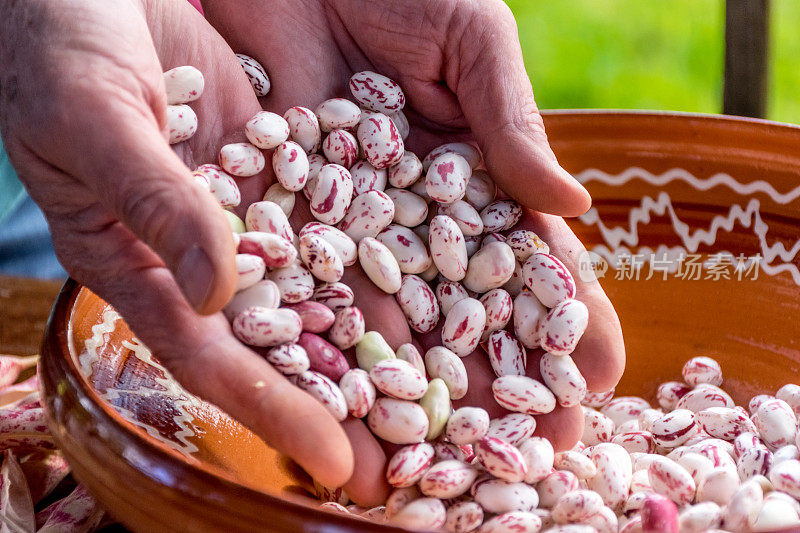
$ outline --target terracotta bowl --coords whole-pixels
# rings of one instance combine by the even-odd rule
[[[716,357],[724,367],[725,386],[739,403],[760,392],[771,392],[797,377],[800,370],[800,346],[796,339],[800,280],[797,254],[800,231],[800,128],[768,122],[709,116],[606,112],[547,112],[545,122],[554,149],[563,165],[585,183],[596,199],[593,210],[570,224],[596,256],[589,256],[581,275],[597,273],[620,314],[630,360],[617,392],[651,397],[658,383],[678,378],[685,359],[700,354]],[[313,509],[302,495],[309,481],[258,439],[220,411],[188,395],[168,379],[146,349],[137,345],[125,323],[98,297],[70,280],[63,288],[50,319],[43,350],[42,374],[53,431],[76,475],[116,518],[134,530],[229,531],[359,531],[385,528]],[[747,258],[758,255],[763,259],[757,267]]]

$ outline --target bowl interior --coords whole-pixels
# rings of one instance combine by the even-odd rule
[[[641,395],[652,400],[657,384],[679,378],[683,361],[698,354],[716,357],[724,367],[725,387],[740,404],[758,392],[773,392],[800,371],[800,355],[795,337],[800,275],[798,258],[800,167],[797,149],[800,130],[789,126],[727,118],[643,113],[591,113],[569,112],[546,114],[546,125],[553,148],[563,165],[588,187],[595,200],[592,210],[569,224],[590,250],[597,254],[586,272],[596,272],[621,317],[629,362],[617,393]],[[308,487],[308,481],[287,462],[227,415],[187,393],[171,380],[149,351],[138,343],[116,312],[86,289],[80,289],[69,319],[71,364],[93,400],[115,418],[120,425],[179,462],[258,491],[289,497]],[[652,272],[647,260],[655,253]],[[734,270],[740,259],[746,268]],[[637,275],[632,265],[643,264]],[[757,265],[748,259],[760,255]],[[633,256],[627,264],[619,257]]]

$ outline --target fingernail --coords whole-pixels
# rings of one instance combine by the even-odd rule
[[[202,248],[195,244],[185,252],[178,265],[176,273],[176,279],[184,295],[195,310],[200,310],[204,307],[211,292],[215,277],[215,272],[210,258]]]

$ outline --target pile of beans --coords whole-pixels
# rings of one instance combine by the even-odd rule
[[[688,361],[683,371],[684,382],[663,383],[658,390],[659,409],[640,398],[591,393],[571,356],[588,323],[588,309],[577,299],[573,276],[534,232],[514,228],[523,213],[520,206],[500,193],[482,165],[482,154],[471,144],[449,142],[421,159],[403,146],[410,130],[402,110],[406,99],[396,82],[373,72],[358,72],[349,81],[355,102],[340,98],[327,99],[314,110],[294,106],[282,116],[261,110],[244,126],[248,142],[223,145],[217,164],[200,165],[192,175],[225,209],[237,206],[242,199],[233,176],[246,177],[260,173],[267,161],[262,150],[272,150],[272,166],[278,181],[248,210],[244,222],[227,210],[237,246],[238,291],[224,310],[238,339],[261,350],[268,362],[326,407],[337,420],[363,417],[377,438],[402,446],[388,462],[386,477],[394,489],[385,505],[367,510],[352,506],[342,489],[316,486],[323,508],[412,529],[460,532],[613,531],[758,531],[800,523],[800,460],[796,440],[800,387],[787,384],[775,397],[759,396],[751,401],[750,412],[736,405],[721,388],[722,372],[716,361],[702,356]],[[354,291],[341,281],[344,268],[358,263],[377,288],[394,295],[413,331],[431,333],[441,323],[441,344],[421,354],[413,343],[393,350],[378,331],[366,331],[363,313],[354,304]],[[461,359],[480,348],[486,354],[497,377],[491,386],[496,402],[511,413],[494,420],[480,407],[452,408],[451,401],[465,397],[470,381]],[[547,440],[534,436],[536,416],[550,412],[557,406],[583,405],[586,423],[582,441],[572,450],[556,452]],[[190,66],[165,72],[170,106],[184,111],[169,113],[171,138],[184,141],[197,127],[184,128],[187,102],[202,93],[202,75]],[[257,94],[268,92],[269,78],[255,59],[239,56]],[[315,219],[295,232],[288,220],[301,190]],[[527,350],[542,348],[541,382],[526,376]],[[357,366],[352,369],[345,354],[353,350]]]

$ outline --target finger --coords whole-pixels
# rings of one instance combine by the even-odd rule
[[[354,466],[353,475],[344,486],[344,490],[356,504],[366,507],[373,507],[381,504],[385,501],[390,489],[385,476],[387,457],[383,449],[362,420],[349,418],[341,424],[349,439],[354,455]]]
[[[498,0],[485,0],[473,3],[474,9],[459,9],[448,31],[448,35],[469,35],[470,39],[450,39],[446,52],[445,79],[454,92],[476,139],[482,150],[487,168],[500,188],[531,209],[563,216],[578,216],[591,206],[590,194],[572,176],[559,165],[548,143],[543,123],[534,99],[532,87],[524,65],[515,20],[509,8]]]
[[[527,211],[516,229],[531,229],[550,245],[551,253],[560,259],[570,271],[575,279],[577,290],[576,297],[586,305],[589,311],[589,323],[575,350],[571,355],[586,380],[589,390],[600,392],[606,391],[616,386],[622,375],[625,364],[625,351],[620,322],[612,305],[598,281],[584,282],[578,274],[578,259],[585,248],[563,220],[559,217]]]
[[[65,234],[62,226],[53,236],[61,257],[74,277],[89,286],[122,314],[134,332],[186,389],[215,404],[252,430],[278,451],[290,456],[324,486],[342,486],[353,472],[353,455],[346,435],[341,427],[320,403],[291,384],[260,357],[232,336],[229,325],[221,313],[200,317],[181,299],[179,290],[169,272],[162,266],[157,266],[158,258],[122,225],[116,224],[95,235]],[[98,250],[91,255],[87,250]]]

